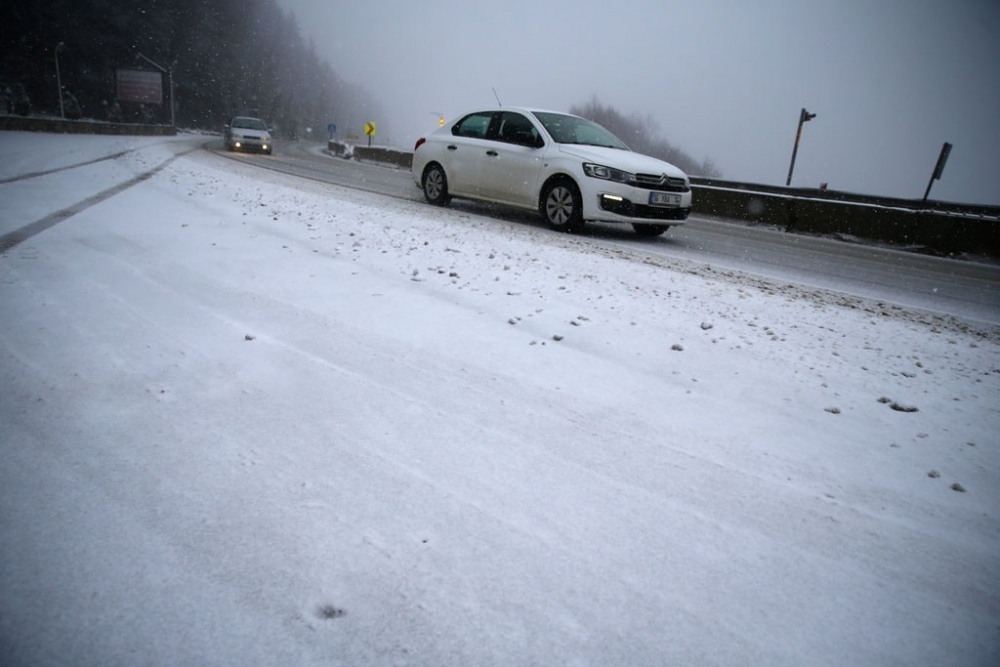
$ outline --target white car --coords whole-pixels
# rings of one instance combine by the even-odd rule
[[[258,151],[270,155],[274,149],[271,135],[265,123],[261,119],[243,116],[237,116],[224,126],[224,144],[229,151]]]
[[[539,211],[554,229],[570,232],[578,231],[587,220],[631,224],[637,233],[649,236],[661,235],[671,225],[683,224],[690,212],[692,196],[688,177],[683,171],[664,161],[631,151],[627,145],[600,125],[580,117],[559,112],[503,107],[468,113],[415,142],[412,169],[415,181],[431,204],[446,205],[452,197],[473,199]]]

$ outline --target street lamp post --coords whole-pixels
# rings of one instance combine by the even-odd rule
[[[798,148],[801,136],[803,123],[811,120],[816,117],[816,113],[809,113],[805,108],[801,108],[800,117],[796,136],[792,154],[790,166],[786,183],[786,187],[790,186]]]
[[[55,63],[57,78],[57,89],[61,118],[65,119],[64,107],[61,82],[61,77],[59,65],[59,53],[64,47],[64,43],[60,42],[55,48]]]
[[[161,71],[168,74],[169,88],[171,126],[176,127],[174,105],[174,86],[172,74],[173,67],[177,64],[176,58],[168,70],[164,68],[139,52],[137,56],[145,60]]]
[[[174,83],[172,75],[172,71],[178,62],[176,58],[171,64],[168,71],[168,75],[170,98],[171,126],[176,128],[175,115],[175,98]]]

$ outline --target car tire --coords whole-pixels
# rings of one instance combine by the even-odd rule
[[[432,164],[425,169],[422,179],[422,187],[426,200],[433,205],[442,206],[449,204],[451,198],[448,193],[448,187],[447,178],[441,166],[437,164]]]
[[[654,237],[659,236],[668,230],[669,225],[641,223],[634,223],[633,226],[634,230],[638,235],[646,237]]]
[[[541,212],[546,221],[553,230],[569,233],[577,232],[582,228],[584,223],[582,213],[582,198],[576,185],[568,179],[561,179],[549,183],[544,189],[540,203]]]

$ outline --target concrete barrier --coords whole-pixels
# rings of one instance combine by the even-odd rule
[[[349,158],[353,156],[353,146],[344,142],[329,140],[328,143],[328,153],[337,157]]]
[[[694,212],[781,226],[792,232],[854,236],[863,239],[917,247],[941,254],[959,254],[967,252],[1000,257],[1000,207],[958,204],[945,202],[928,202],[925,207],[922,201],[872,197],[848,193],[802,192],[795,189],[739,184],[735,187],[721,186],[717,183],[706,185],[704,179],[692,179]]]
[[[175,126],[130,124],[124,123],[112,123],[88,120],[69,120],[54,118],[43,118],[12,116],[0,116],[0,130],[7,131],[26,131],[73,134],[128,135],[153,136],[174,136],[177,132]]]
[[[412,163],[413,153],[409,151],[401,151],[393,149],[381,147],[371,147],[355,146],[353,150],[355,160],[364,161],[377,162],[383,164],[387,164],[407,169],[412,168]]]

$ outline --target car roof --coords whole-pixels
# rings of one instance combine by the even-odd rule
[[[494,106],[492,107],[482,107],[468,110],[456,117],[461,118],[471,113],[489,112],[512,111],[524,113],[549,113],[567,116],[579,117],[573,114],[562,111],[551,110],[531,107],[513,106]]]

